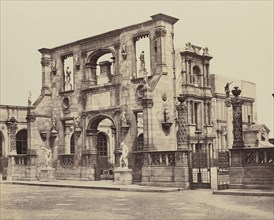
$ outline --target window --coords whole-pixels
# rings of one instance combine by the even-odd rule
[[[26,154],[27,152],[27,130],[20,130],[16,135],[16,148],[17,154]]]
[[[74,132],[71,136],[70,143],[70,154],[74,154],[75,152],[75,145],[74,136]]]
[[[105,134],[101,132],[99,134],[98,132],[97,139],[97,144],[98,156],[107,156],[107,138]]]

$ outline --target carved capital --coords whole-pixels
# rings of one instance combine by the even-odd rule
[[[167,32],[166,31],[164,28],[160,27],[159,27],[155,29],[154,33],[156,37],[165,37]]]
[[[120,48],[120,43],[118,43],[114,45],[114,49],[117,50]]]
[[[52,60],[49,58],[44,57],[42,58],[41,59],[41,63],[42,67],[48,66],[52,63],[50,61]]]
[[[35,120],[35,115],[32,113],[30,113],[26,115],[26,120],[29,122],[34,122]]]
[[[81,52],[81,56],[82,58],[86,58],[87,56],[87,51],[86,50],[82,50]]]

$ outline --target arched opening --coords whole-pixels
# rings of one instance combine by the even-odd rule
[[[74,132],[71,136],[70,143],[70,154],[75,154],[75,137]]]
[[[115,157],[114,153],[115,145],[114,122],[112,118],[106,115],[99,115],[97,116],[91,120],[88,126],[88,130],[94,131],[98,131],[96,133],[96,146],[95,146],[97,150],[97,168],[101,172],[97,172],[100,174],[100,177],[97,176],[96,180],[101,179],[105,179],[105,180],[114,178],[113,173],[113,169],[115,162]]]
[[[112,51],[108,49],[101,49],[97,51],[96,51],[90,55],[89,59],[88,57],[89,62],[87,63],[86,64],[85,75],[85,79],[88,80],[92,81],[93,85],[100,84],[110,83],[114,74],[115,67],[114,66],[115,61],[115,57]]]
[[[27,152],[27,130],[25,129],[18,131],[16,135],[16,148],[17,154],[26,154]]]

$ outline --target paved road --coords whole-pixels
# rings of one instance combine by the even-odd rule
[[[0,184],[1,190],[1,214],[0,219],[29,219],[27,220],[52,219],[56,220],[83,219],[140,219],[144,220],[149,219],[163,219],[167,220],[176,219],[176,220],[183,219],[214,219],[218,220],[233,219],[257,219],[274,219],[273,209],[274,205],[274,197],[237,196],[213,195],[210,190],[199,190],[162,193],[128,192],[104,190],[65,188]]]

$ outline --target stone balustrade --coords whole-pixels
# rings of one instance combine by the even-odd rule
[[[24,154],[20,155],[14,155],[14,161],[16,166],[27,166],[28,162],[28,156],[27,154]]]
[[[155,166],[175,166],[176,159],[175,154],[175,152],[166,151],[160,152],[160,151],[158,152],[145,152],[148,154],[149,160],[148,159],[149,163],[148,165]],[[138,152],[140,153],[135,152],[134,155],[135,165],[143,165],[144,163],[144,158],[143,153]]]
[[[243,150],[241,161],[243,166],[248,166],[265,165],[274,165],[274,148],[255,148],[248,149],[250,148],[245,148],[244,152]]]
[[[74,154],[60,154],[59,157],[59,159],[61,167],[66,168],[72,168],[74,165]]]

